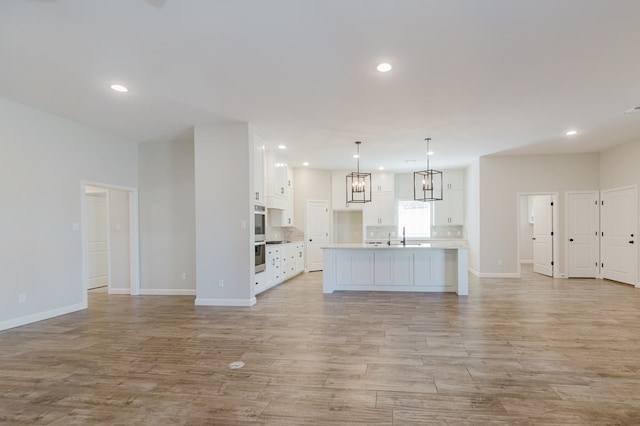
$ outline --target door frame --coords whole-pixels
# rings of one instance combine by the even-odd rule
[[[520,242],[521,237],[520,232],[520,216],[521,212],[520,207],[520,201],[522,196],[534,196],[547,195],[551,197],[553,203],[552,210],[552,224],[553,228],[552,245],[552,259],[553,263],[552,272],[553,276],[548,278],[565,278],[566,274],[560,274],[559,263],[559,257],[560,253],[559,246],[560,235],[561,233],[559,217],[559,192],[518,192],[516,195],[516,212],[517,216],[516,225],[517,270],[517,276],[521,278],[520,249]]]
[[[88,236],[87,223],[85,215],[87,210],[85,196],[85,186],[91,186],[128,192],[129,212],[129,265],[130,295],[140,295],[140,289],[139,238],[138,190],[133,188],[93,181],[82,180],[80,183],[81,203],[81,229],[82,251],[82,292],[83,302],[87,307],[88,301],[88,282],[89,278],[88,257]],[[109,277],[111,277],[111,242],[108,235],[108,261]],[[110,209],[110,195],[107,191],[107,208]],[[106,218],[110,227],[110,214]],[[109,280],[109,289],[112,284]]]
[[[596,245],[597,259],[596,276],[593,278],[601,278],[601,238],[600,234],[601,230],[601,207],[600,203],[601,199],[601,191],[597,190],[588,190],[586,191],[566,191],[565,194],[564,225],[565,232],[568,232],[569,228],[569,197],[573,194],[588,194],[595,195],[597,200],[597,217],[596,219],[598,228],[597,231]],[[570,279],[569,268],[569,246],[568,241],[569,235],[566,235],[564,250],[564,257],[565,261],[564,270],[564,276]]]

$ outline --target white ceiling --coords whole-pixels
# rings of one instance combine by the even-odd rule
[[[284,155],[296,166],[307,160],[316,168],[354,169],[354,140],[362,140],[361,169],[414,170],[424,168],[425,137],[432,137],[432,168],[462,167],[477,156],[502,153],[561,153],[592,152],[640,138],[640,114],[626,115],[622,112],[640,104],[640,0],[138,0],[4,0],[0,2],[0,96],[42,109],[138,141],[162,140],[183,133],[193,125],[227,119],[250,122],[271,147],[281,143],[289,146]],[[108,89],[116,81],[131,89],[124,96]],[[395,67],[387,74],[378,73],[374,67],[385,60]],[[571,139],[563,135],[571,127],[581,132]]]

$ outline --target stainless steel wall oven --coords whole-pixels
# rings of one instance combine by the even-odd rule
[[[255,272],[257,273],[265,271],[266,267],[266,245],[264,241],[258,242],[255,242]]]

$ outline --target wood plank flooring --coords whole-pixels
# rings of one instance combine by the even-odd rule
[[[257,305],[251,308],[195,307],[193,297],[142,296],[136,297],[90,293],[90,309],[0,333],[0,424],[57,425],[413,425],[440,424],[543,425],[640,424],[640,289],[601,280],[553,280],[526,271],[522,279],[470,279],[470,295],[351,292],[322,295],[321,273],[304,274],[259,296]],[[239,360],[247,363],[243,369],[230,370],[227,364]]]

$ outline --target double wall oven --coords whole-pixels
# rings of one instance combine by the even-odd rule
[[[266,225],[266,214],[265,207],[261,205],[255,205],[254,208],[255,230],[255,272],[257,273],[265,271],[266,267],[266,247],[265,243]]]

